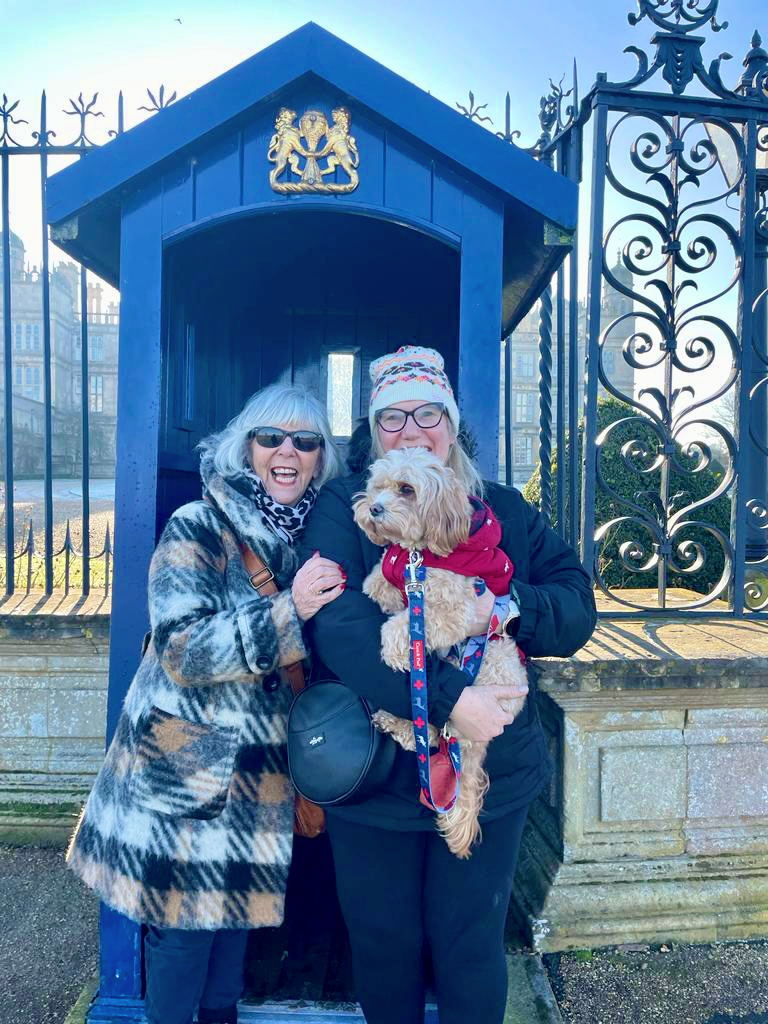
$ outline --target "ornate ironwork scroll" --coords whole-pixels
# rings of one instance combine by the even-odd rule
[[[726,89],[719,75],[723,53],[706,68],[700,51],[705,40],[689,33],[709,24],[716,33],[728,26],[716,20],[718,0],[638,0],[638,13],[630,16],[631,25],[648,18],[657,28],[653,62],[638,47],[628,47],[640,64],[634,79],[617,85],[599,78],[589,100],[597,115],[594,144],[591,252],[603,254],[593,261],[590,281],[584,469],[582,495],[582,551],[599,587],[615,603],[634,610],[700,609],[731,614],[768,609],[768,499],[766,495],[768,359],[766,349],[768,239],[766,193],[756,169],[760,151],[768,149],[768,94],[764,93],[768,58],[756,33],[737,89]],[[683,94],[695,79],[717,97],[731,100],[726,113],[705,96]],[[638,91],[656,73],[669,85],[672,96]]]

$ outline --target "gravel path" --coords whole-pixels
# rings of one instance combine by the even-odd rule
[[[638,947],[548,955],[543,959],[565,1024],[768,1024],[768,941],[710,946]],[[0,847],[0,1024],[62,1024],[84,985],[98,972],[98,908],[96,899],[64,866],[62,849]]]
[[[768,941],[709,946],[645,947],[550,955],[543,958],[565,1024],[768,1024]]]
[[[98,903],[91,893],[65,868],[62,849],[16,848],[0,847],[0,1024],[62,1024],[84,985],[98,971]]]

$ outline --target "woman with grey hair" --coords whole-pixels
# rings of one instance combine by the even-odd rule
[[[150,566],[148,597],[152,632],[145,654],[127,694],[113,740],[67,852],[69,866],[112,908],[145,925],[146,1011],[149,1024],[191,1024],[196,1007],[199,1024],[236,1024],[248,928],[280,925],[292,845],[294,797],[285,766],[285,720],[292,693],[284,671],[306,657],[301,625],[345,590],[344,574],[337,564],[316,554],[297,570],[296,542],[321,485],[338,472],[339,460],[323,406],[303,389],[276,384],[256,393],[224,430],[202,442],[201,474],[204,498],[174,511],[163,532]]]

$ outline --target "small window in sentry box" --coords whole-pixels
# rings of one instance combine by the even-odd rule
[[[326,403],[333,436],[341,438],[351,436],[352,431],[355,354],[348,352],[333,352],[328,354]]]
[[[193,422],[195,411],[195,325],[191,323],[186,323],[185,330],[184,369],[183,386],[183,419],[188,422]]]

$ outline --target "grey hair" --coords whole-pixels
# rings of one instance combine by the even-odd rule
[[[482,478],[477,468],[457,438],[453,422],[449,419],[452,442],[446,463],[453,471],[468,493],[479,497],[483,497],[484,487]],[[372,436],[372,451],[377,459],[385,454],[380,442],[378,429],[374,429]]]
[[[317,488],[341,472],[342,463],[324,407],[309,391],[299,386],[276,383],[263,388],[250,397],[240,412],[219,432],[204,439],[198,447],[205,452],[212,454],[215,469],[222,477],[232,477],[251,467],[249,456],[250,433],[258,426],[286,427],[292,425],[316,431],[323,436],[324,442],[320,456],[320,472],[312,484]]]

